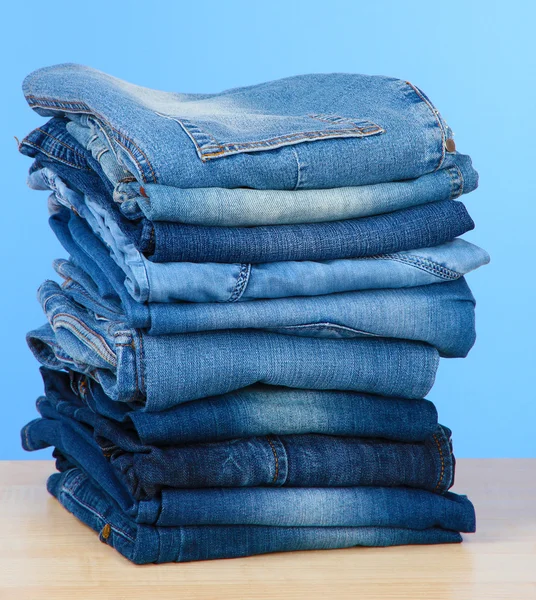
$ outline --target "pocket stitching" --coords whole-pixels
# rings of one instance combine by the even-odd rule
[[[347,136],[354,137],[367,137],[385,133],[385,129],[373,122],[365,119],[359,119],[353,120],[335,115],[309,114],[308,117],[328,123],[336,123],[335,118],[345,123],[354,125],[343,129],[332,129],[324,131],[303,131],[262,140],[247,142],[232,142],[221,144],[209,133],[189,119],[164,114],[154,111],[160,116],[178,123],[195,145],[199,158],[204,162],[213,158],[235,154],[249,149],[253,150],[265,147],[266,150],[276,149],[286,145],[326,138],[335,139]],[[196,130],[201,134],[210,139],[213,143],[200,145],[192,130]],[[207,150],[219,150],[216,152],[207,152]]]

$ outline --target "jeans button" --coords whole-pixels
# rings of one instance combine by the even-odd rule
[[[455,152],[456,148],[456,147],[454,139],[450,138],[448,140],[447,138],[445,145],[447,152]]]

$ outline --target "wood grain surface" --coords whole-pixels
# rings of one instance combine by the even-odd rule
[[[477,533],[465,536],[465,543],[456,545],[396,547],[383,549],[367,548],[273,554],[246,558],[178,564],[135,566],[98,540],[96,534],[67,513],[45,490],[45,480],[54,468],[51,461],[0,462],[0,599],[5,600],[82,600],[87,598],[123,600],[196,599],[224,600],[229,599],[352,599],[374,600],[378,599],[441,600],[445,599],[478,600],[508,599],[517,600],[536,600],[536,459],[458,460],[455,491],[468,494],[475,504],[477,512]]]

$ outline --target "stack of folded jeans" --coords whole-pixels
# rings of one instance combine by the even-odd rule
[[[439,424],[436,409],[425,397],[433,384],[440,357],[465,357],[475,341],[474,299],[463,275],[489,261],[488,253],[458,237],[475,226],[458,197],[477,188],[477,175],[468,156],[457,153],[450,128],[424,93],[410,83],[392,78],[342,74],[299,76],[216,94],[169,93],[135,86],[86,67],[69,64],[36,70],[23,82],[29,106],[50,119],[20,142],[20,152],[33,158],[29,179],[31,188],[49,190],[50,225],[70,257],[54,262],[62,283],[45,281],[38,293],[48,323],[28,334],[29,345],[40,363],[46,394],[36,402],[40,416],[22,429],[23,445],[28,451],[53,446],[58,472],[49,478],[48,489],[66,509],[99,533],[99,538],[136,563],[202,560],[290,550],[457,542],[475,527],[474,510],[468,498],[450,492],[455,467],[450,430]]]

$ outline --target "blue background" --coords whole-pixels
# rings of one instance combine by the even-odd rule
[[[480,174],[480,188],[465,199],[478,228],[466,238],[489,250],[493,262],[467,278],[477,298],[478,342],[467,360],[444,360],[430,398],[438,405],[441,421],[453,429],[456,454],[461,457],[536,457],[535,328],[535,273],[531,257],[535,239],[534,161],[536,132],[535,93],[534,10],[528,2],[459,1],[441,2],[276,1],[263,3],[251,1],[151,2],[94,1],[88,4],[58,1],[50,4],[18,1],[3,8],[0,155],[3,174],[1,243],[3,262],[1,304],[2,325],[0,459],[49,458],[49,451],[28,455],[18,447],[20,426],[36,417],[34,402],[42,388],[36,363],[25,344],[25,332],[45,321],[36,300],[36,288],[47,277],[54,277],[50,261],[65,254],[47,227],[46,194],[28,190],[24,184],[30,160],[18,154],[13,136],[22,137],[43,120],[28,108],[19,87],[24,76],[35,68],[61,62],[79,62],[143,86],[185,92],[213,92],[301,73],[339,71],[389,75],[411,80],[429,95],[455,131],[458,150],[471,155]]]

